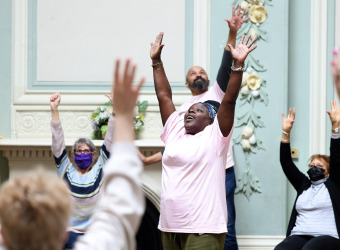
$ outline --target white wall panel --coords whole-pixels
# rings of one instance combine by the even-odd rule
[[[145,75],[148,81],[152,81],[151,61],[149,56],[150,42],[154,40],[157,34],[161,31],[165,32],[165,46],[163,55],[169,78],[173,82],[183,82],[184,78],[185,48],[185,1],[179,0],[167,0],[162,2],[155,0],[102,0],[98,1],[88,0],[37,0],[37,81],[63,81],[67,82],[82,81],[112,81],[112,68],[114,59],[118,57],[122,58],[131,57],[138,65],[138,75]]]

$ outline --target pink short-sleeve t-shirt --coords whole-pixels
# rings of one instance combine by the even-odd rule
[[[184,123],[184,116],[178,112],[174,112],[168,119],[164,127],[161,138],[165,144],[165,151],[163,155],[162,170],[162,187],[159,228],[161,231],[168,232],[197,233],[222,233],[227,232],[227,209],[225,195],[225,168],[228,149],[232,132],[227,137],[223,137],[219,127],[218,121],[216,118],[213,124],[208,126],[202,131],[194,135],[185,134]]]
[[[178,110],[179,113],[184,113],[194,104],[199,102],[203,102],[209,100],[213,100],[219,102],[220,104],[225,94],[221,89],[216,81],[215,84],[211,87],[205,92],[199,95],[194,96],[189,100],[183,104],[182,104]],[[230,143],[227,155],[227,162],[225,167],[226,169],[234,166],[234,161],[232,147],[232,143]]]

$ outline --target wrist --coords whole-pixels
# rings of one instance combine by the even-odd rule
[[[234,38],[235,37],[236,39],[237,31],[238,30],[235,30],[229,29],[229,39],[230,37]]]
[[[332,122],[332,130],[340,127],[340,124],[338,122],[334,122],[333,124]]]
[[[160,62],[152,62],[154,63],[150,66],[152,66],[154,70],[158,70],[163,68],[163,64],[162,61],[158,61]]]
[[[243,67],[244,65],[244,61],[234,60],[233,61],[234,67]]]
[[[289,137],[288,139],[281,138],[281,142],[284,143],[289,143],[290,141]]]
[[[290,131],[284,130],[282,128],[282,134],[289,135],[290,133]]]
[[[155,59],[152,59],[152,64],[160,63],[163,61],[159,58]]]
[[[338,127],[333,127],[332,125],[332,133],[335,134],[340,134],[340,128]]]
[[[243,63],[241,64],[238,63],[233,61],[232,63],[231,70],[234,71],[238,71],[243,72],[244,70],[244,65]]]

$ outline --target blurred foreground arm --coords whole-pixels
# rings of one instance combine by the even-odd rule
[[[96,249],[107,250],[111,249],[132,250],[136,249],[135,242],[135,235],[138,229],[145,207],[145,202],[143,193],[141,187],[142,183],[141,179],[142,165],[133,142],[134,138],[133,121],[133,117],[134,109],[139,92],[144,80],[140,81],[137,87],[133,87],[132,84],[135,72],[135,66],[131,66],[130,60],[127,60],[123,75],[119,74],[120,62],[116,62],[113,91],[114,109],[116,113],[115,120],[115,124],[114,143],[111,150],[112,154],[105,168],[103,189],[104,193],[92,218],[92,223],[87,232],[76,244],[75,249]]]

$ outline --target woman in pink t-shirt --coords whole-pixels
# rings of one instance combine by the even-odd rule
[[[164,127],[161,137],[165,144],[162,166],[162,190],[160,210],[160,219],[158,228],[162,231],[162,241],[164,249],[223,249],[225,236],[227,229],[227,211],[224,185],[226,158],[232,132],[236,100],[241,86],[244,63],[247,56],[257,46],[252,46],[255,40],[249,42],[250,36],[244,39],[244,35],[236,48],[228,44],[234,61],[227,90],[222,102],[209,101],[193,104],[183,116],[177,112],[172,100],[172,91],[164,71],[160,57],[162,46],[162,32],[151,45],[150,55],[153,60],[155,87],[160,109],[162,121]],[[193,81],[201,81],[202,77],[198,74]]]

